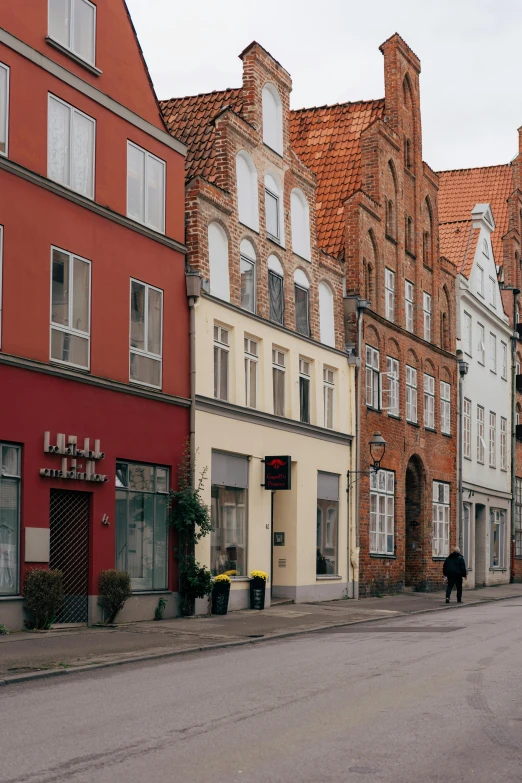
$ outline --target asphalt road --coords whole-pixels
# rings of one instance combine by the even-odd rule
[[[275,642],[183,657],[161,663],[138,665],[0,688],[0,782],[5,783],[166,783],[223,781],[227,783],[321,783],[325,782],[462,783],[519,783],[522,776],[522,601],[515,600],[385,621]]]

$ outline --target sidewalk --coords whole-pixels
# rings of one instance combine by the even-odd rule
[[[83,667],[110,666],[120,663],[174,655],[225,646],[232,646],[330,628],[337,626],[429,611],[443,611],[456,605],[454,596],[451,605],[446,605],[443,592],[431,593],[406,593],[394,596],[353,600],[340,600],[316,604],[286,604],[273,606],[261,612],[248,610],[233,612],[225,616],[199,617],[134,623],[111,627],[74,627],[67,629],[58,627],[48,632],[33,633],[23,632],[0,636],[0,684],[60,674]],[[464,591],[464,607],[509,598],[522,598],[522,583]]]

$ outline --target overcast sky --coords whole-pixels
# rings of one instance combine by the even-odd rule
[[[522,93],[520,76],[522,69],[522,0],[326,0],[153,0],[127,0],[159,99],[189,95],[241,85],[241,62],[237,55],[255,38],[289,71],[293,79],[292,108],[383,97],[383,58],[377,47],[397,30],[422,61],[421,96],[423,127],[423,158],[436,170],[497,164],[510,161],[517,153],[517,129],[522,123]]]

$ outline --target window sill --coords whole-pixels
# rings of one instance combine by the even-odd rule
[[[231,577],[230,577],[232,582],[237,583],[244,583],[249,582],[251,581],[249,577],[245,576],[233,576]]]
[[[435,428],[429,427],[427,427],[423,428],[427,431],[435,433],[437,432]]]
[[[298,259],[307,263],[307,264],[311,264],[311,258],[307,258],[301,255],[295,251],[293,249],[293,255]]]
[[[14,594],[12,595],[0,595],[0,602],[5,601],[12,600],[21,601],[25,600],[23,595]]]
[[[152,590],[133,590],[131,595],[158,595],[162,594],[167,595],[172,595],[174,591],[172,591],[167,588],[162,589]]]
[[[433,271],[433,270],[432,266],[425,263],[423,263],[423,268],[432,273]]]
[[[77,372],[83,375],[90,375],[90,369],[81,367],[71,364],[67,362],[60,362],[59,360],[51,359],[49,361],[49,365],[62,368],[66,367],[69,370],[73,372]]]
[[[464,456],[464,459],[468,460],[470,463],[472,460],[472,458],[467,456]]]
[[[281,241],[271,235],[267,233],[266,234],[266,239],[273,244],[281,249],[285,249],[284,245],[281,242]]]
[[[238,220],[239,225],[240,225],[250,230],[259,235],[260,234],[260,230],[258,226],[258,228],[254,228],[254,227],[242,222]]]
[[[385,236],[386,239],[392,243],[397,246],[398,244],[398,240],[386,233]]]
[[[275,154],[280,158],[283,160],[284,159],[283,154],[284,153],[279,152],[273,148],[269,145],[264,142],[263,141],[263,146]]]
[[[393,420],[399,421],[401,420],[401,416],[400,415],[388,413],[388,418],[395,419]]]
[[[420,428],[420,426],[418,422],[414,422],[409,420],[406,420],[409,425],[414,426],[412,427]]]
[[[397,556],[388,554],[374,553],[370,552],[370,558],[380,559],[395,560],[397,559]]]
[[[339,575],[335,575],[334,574],[330,575],[316,575],[316,581],[330,581],[341,580],[343,576]]]
[[[144,382],[137,381],[133,379],[129,379],[129,384],[133,386],[139,387],[147,389],[153,389],[151,390],[161,391],[161,386],[151,385],[153,384],[148,384]]]
[[[489,570],[491,572],[506,572],[509,570],[505,567],[490,567]]]
[[[366,406],[367,410],[372,411],[377,413],[381,413],[381,410],[370,405],[366,404]]]
[[[414,253],[407,249],[405,249],[405,253],[414,260],[416,261],[416,256]]]
[[[102,71],[96,67],[84,60],[69,49],[48,36],[45,38],[47,44],[71,59],[76,63],[88,71],[95,76],[99,77],[102,73]]]
[[[433,556],[432,559],[433,562],[443,562],[445,561],[447,556],[436,556],[438,557]]]
[[[448,438],[452,438],[453,437],[451,433],[447,433],[441,432],[440,434],[444,437]],[[470,460],[470,458],[466,457],[464,458]]]

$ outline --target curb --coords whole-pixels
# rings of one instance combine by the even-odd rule
[[[86,673],[125,665],[171,658],[201,652],[211,651],[254,644],[320,632],[332,629],[354,625],[381,622],[400,617],[406,617],[444,611],[450,608],[458,608],[455,604],[451,606],[444,605],[438,607],[415,610],[411,612],[398,613],[393,617],[377,617],[348,621],[277,633],[267,636],[236,640],[202,646],[197,646],[169,652],[155,653],[118,659],[101,663],[52,669],[0,678],[0,687],[29,682],[72,674]],[[497,598],[486,598],[464,603],[460,610],[485,604],[514,599],[522,599],[522,594]]]

